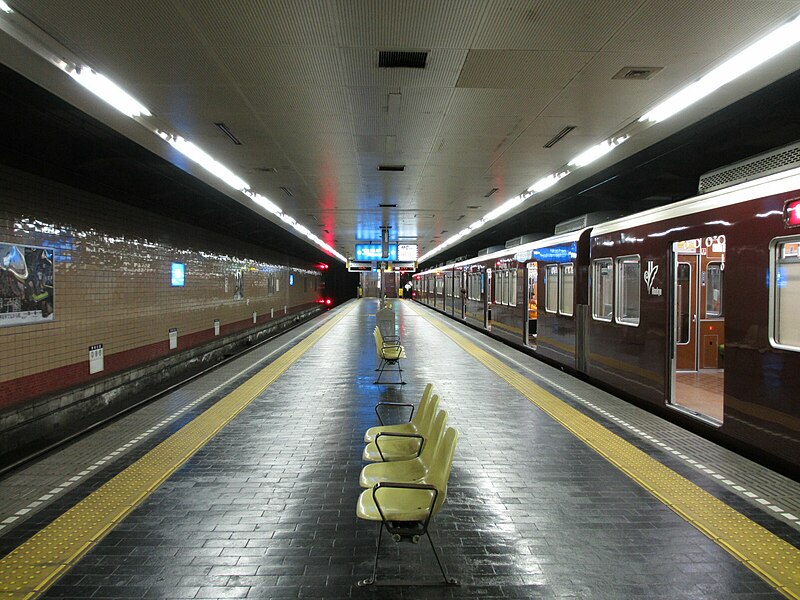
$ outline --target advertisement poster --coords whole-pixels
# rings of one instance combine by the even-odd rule
[[[0,243],[0,326],[24,325],[54,321],[54,271],[53,250],[51,249],[16,244]]]

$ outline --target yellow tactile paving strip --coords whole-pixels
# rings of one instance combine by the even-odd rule
[[[449,337],[463,349],[508,383],[577,437],[682,517],[789,598],[800,598],[800,550],[778,537],[599,424],[554,396],[439,321],[414,308],[416,312]]]
[[[321,326],[317,330],[225,397],[47,526],[0,561],[0,598],[35,598],[50,586],[179,468],[198,450],[210,440],[355,307],[351,306]]]

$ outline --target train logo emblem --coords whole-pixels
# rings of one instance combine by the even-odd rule
[[[657,274],[659,267],[655,265],[653,260],[650,260],[643,275],[644,280],[647,287],[647,290],[650,295],[658,296],[662,296],[662,288],[653,287],[656,274]]]

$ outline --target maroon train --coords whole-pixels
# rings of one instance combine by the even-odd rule
[[[711,174],[705,181],[720,188],[682,202],[440,267],[414,275],[415,300],[525,347],[534,353],[695,430],[733,446],[794,476],[800,475],[800,168],[793,168],[734,185],[723,183],[748,169],[736,164]],[[772,166],[788,151],[784,149],[752,160]]]

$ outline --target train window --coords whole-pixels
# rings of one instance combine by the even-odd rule
[[[508,271],[509,281],[509,293],[508,302],[510,306],[516,306],[517,282],[517,273],[516,268],[512,270]]]
[[[546,265],[545,290],[545,308],[546,312],[554,313],[557,312],[558,303],[559,270],[558,265]]]
[[[616,322],[627,325],[638,326],[640,319],[640,260],[638,256],[622,257],[617,259],[616,295]]]
[[[773,257],[771,278],[772,284],[771,337],[772,346],[789,350],[800,350],[800,238],[794,237],[773,242],[772,251]]]
[[[593,316],[596,320],[611,321],[613,316],[613,274],[612,259],[596,259],[593,264],[592,283],[593,288],[592,303],[592,311]]]
[[[560,264],[559,306],[559,313],[568,316],[573,316],[574,292],[574,263]]]
[[[723,316],[722,303],[723,268],[721,263],[709,263],[706,272],[706,317],[719,317]]]

